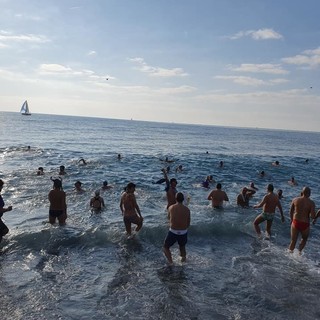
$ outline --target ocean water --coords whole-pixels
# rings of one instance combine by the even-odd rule
[[[319,209],[320,202],[319,178],[320,152],[320,133],[296,132],[189,125],[33,114],[30,118],[16,113],[0,112],[0,178],[6,181],[2,193],[6,206],[13,205],[13,211],[4,214],[3,219],[11,231],[0,244],[0,310],[2,319],[222,319],[319,319],[320,269],[320,221],[312,227],[309,240],[302,256],[287,253],[290,238],[289,208],[292,198],[298,196],[303,186],[308,185],[312,190],[312,198]],[[187,263],[180,263],[177,245],[172,248],[175,264],[169,268],[162,253],[162,245],[168,229],[164,185],[153,184],[162,177],[161,169],[166,165],[158,159],[175,159],[168,177],[177,177],[178,189],[190,197],[191,223],[187,248]],[[272,182],[276,189],[283,189],[284,197],[282,202],[287,222],[282,224],[278,213],[273,224],[271,241],[257,239],[251,224],[260,210],[236,208],[236,197],[241,188],[253,181],[259,189],[251,201],[252,205],[259,202],[265,193],[267,184]],[[131,181],[137,184],[136,195],[144,220],[144,226],[134,239],[127,240],[119,206],[120,196],[126,184]],[[51,177],[57,177],[60,165],[65,165],[67,174],[63,179],[63,187],[67,194],[68,216],[66,227],[48,225],[48,194],[52,187]],[[223,211],[213,210],[206,199],[209,191],[201,187],[201,183],[209,173],[222,184],[230,199]],[[107,208],[100,214],[91,215],[89,201],[95,190],[101,187],[105,179],[114,187],[102,193]],[[72,186],[77,179],[81,181],[86,192],[76,195]],[[45,175],[36,176],[38,166],[44,167]],[[287,183],[293,175],[298,183],[296,187]],[[87,165],[78,164],[79,158],[85,158]],[[280,162],[279,168],[271,165],[275,159]],[[183,171],[176,173],[175,167],[183,165]],[[267,172],[264,178],[258,177],[261,170]],[[224,168],[219,168],[219,160],[224,162]],[[120,152],[122,160],[116,159]]]

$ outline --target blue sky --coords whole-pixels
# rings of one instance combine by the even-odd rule
[[[18,111],[23,102],[27,98],[32,113],[43,113],[168,122],[313,131],[319,131],[320,109],[320,18],[320,0],[105,0],[0,0],[0,111]]]

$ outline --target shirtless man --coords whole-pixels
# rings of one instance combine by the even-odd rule
[[[106,179],[103,183],[102,187],[101,188],[103,191],[108,190],[112,188],[114,188],[110,185],[109,185],[107,180]]]
[[[172,265],[173,263],[170,247],[176,242],[178,242],[180,251],[181,261],[184,262],[186,261],[186,253],[185,246],[187,242],[187,235],[188,229],[190,225],[190,212],[189,208],[183,205],[184,197],[182,193],[178,192],[176,195],[176,203],[170,206],[168,210],[168,215],[170,226],[170,228],[164,242],[163,251],[167,259],[169,264]]]
[[[52,181],[54,182],[53,188],[54,189],[49,192],[48,197],[50,203],[49,212],[49,223],[53,224],[57,221],[55,220],[58,219],[60,225],[64,225],[67,217],[66,195],[64,191],[62,189],[62,183],[60,179],[56,179]]]
[[[123,216],[123,220],[125,225],[126,231],[128,236],[131,236],[131,225],[132,223],[137,225],[136,229],[134,230],[137,232],[142,228],[143,222],[143,218],[141,214],[140,209],[136,201],[135,195],[134,194],[135,188],[135,184],[131,182],[127,184],[127,186],[124,193],[122,194],[120,204],[120,208]]]
[[[59,170],[59,175],[66,175],[65,166],[61,165],[59,168],[60,172]]]
[[[222,209],[223,207],[223,201],[229,201],[229,199],[225,191],[221,190],[222,186],[221,183],[217,183],[216,188],[217,189],[212,190],[207,199],[212,201],[212,207],[216,209]]]
[[[5,204],[1,195],[2,194],[0,194],[0,243],[1,241],[3,236],[7,234],[9,231],[8,227],[5,225],[1,219],[3,213],[8,212],[12,210],[12,206],[7,206],[9,207],[5,208]],[[0,193],[1,193],[2,189],[4,184],[3,180],[0,179]]]
[[[237,205],[240,206],[244,208],[248,208],[249,206],[249,201],[251,198],[256,192],[255,190],[251,189],[251,190],[246,187],[242,188],[241,192],[237,197]]]
[[[278,195],[273,193],[274,188],[272,184],[268,184],[267,189],[268,193],[266,194],[260,203],[254,206],[255,209],[263,207],[263,212],[259,215],[258,215],[254,221],[254,226],[255,230],[259,237],[260,235],[261,237],[261,231],[259,225],[261,223],[265,221],[267,221],[267,226],[266,230],[269,238],[271,234],[271,228],[276,208],[278,208],[280,212],[281,216],[281,221],[284,222],[285,220],[282,208]]]
[[[168,172],[164,169],[162,169],[166,183],[166,190],[165,188],[167,199],[167,210],[171,205],[176,203],[176,195],[177,191],[176,188],[177,184],[177,180],[174,178],[172,178],[169,180],[167,173]]]
[[[309,234],[310,228],[309,221],[310,217],[314,219],[316,218],[315,207],[315,203],[309,198],[311,194],[311,189],[308,187],[304,187],[302,191],[301,196],[294,199],[292,201],[290,209],[291,227],[291,240],[289,248],[290,252],[293,252],[296,244],[299,233],[301,233],[301,237],[302,237],[301,241],[299,245],[299,253],[301,253],[306,244]]]

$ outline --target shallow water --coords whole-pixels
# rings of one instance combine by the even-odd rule
[[[314,225],[303,256],[287,253],[290,236],[288,213],[291,199],[299,194],[303,185],[312,187],[312,197],[319,205],[319,133],[309,133],[170,124],[59,116],[37,115],[26,117],[13,113],[0,113],[1,126],[0,163],[0,178],[6,182],[2,194],[7,205],[13,205],[13,211],[3,214],[10,231],[0,245],[0,285],[1,311],[10,319],[268,319],[320,319],[318,301],[320,282],[319,257],[320,224]],[[187,248],[188,259],[186,264],[180,264],[177,247],[173,248],[175,267],[167,267],[161,251],[162,244],[167,232],[166,205],[164,186],[153,183],[162,177],[161,170],[165,156],[176,160],[171,166],[170,177],[177,177],[179,190],[190,196],[192,220]],[[236,207],[236,197],[241,188],[253,180],[259,190],[252,200],[252,204],[259,202],[265,193],[266,184],[271,183],[285,192],[282,203],[287,219],[286,224],[281,224],[278,213],[273,226],[272,241],[257,240],[252,227],[252,222],[259,211],[252,209],[240,209]],[[126,240],[119,205],[121,191],[130,180],[137,184],[136,196],[144,218],[144,227],[133,240]],[[48,225],[48,193],[52,186],[50,176],[58,176],[58,169],[61,164],[66,166],[67,175],[63,179],[63,188],[67,192],[68,218],[66,227]],[[213,210],[206,199],[209,192],[201,187],[201,181],[210,173],[221,183],[231,199],[222,212]],[[114,187],[103,193],[107,208],[100,215],[92,215],[89,209],[89,201],[94,191],[99,188],[105,179]],[[81,195],[73,193],[73,183],[80,179],[86,192]],[[44,166],[45,176],[36,176],[36,169]],[[299,186],[293,187],[287,183],[293,175]],[[174,169],[181,163],[184,171],[176,174]],[[78,164],[80,157],[86,159],[87,166]],[[263,169],[266,173],[266,178],[260,178],[258,174]],[[280,162],[279,168],[271,165],[275,159]],[[221,159],[225,165],[221,170],[218,165]],[[124,157],[117,161],[118,152]]]

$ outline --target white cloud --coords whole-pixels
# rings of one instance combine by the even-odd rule
[[[250,37],[255,40],[259,40],[282,39],[283,37],[282,35],[272,29],[266,28],[265,29],[253,30],[241,31],[232,36],[228,37],[233,40],[238,39],[244,37]]]
[[[272,29],[260,29],[256,31],[253,31],[252,34],[252,38],[256,40],[260,40],[275,39],[282,39],[283,37],[283,36]]]
[[[70,68],[72,67],[62,65],[60,64],[41,64],[37,70],[39,75],[49,75],[66,77],[70,77],[77,78],[78,80],[90,82],[105,82],[107,78],[110,80],[115,79],[114,77],[107,75],[99,75],[94,72],[94,71],[86,69],[81,69],[77,70]]]
[[[43,18],[38,16],[30,15],[23,14],[19,13],[18,13],[14,15],[15,17],[16,18],[26,20],[37,21],[41,21],[45,19]]]
[[[276,79],[273,79],[269,81],[271,83],[269,84],[273,84],[277,85],[275,84],[280,84],[289,82],[289,80],[287,79],[280,78]]]
[[[228,68],[233,71],[245,72],[258,73],[277,74],[288,74],[288,71],[283,69],[280,64],[242,64],[238,67],[230,66]]]
[[[248,86],[258,86],[265,85],[266,83],[265,81],[258,79],[250,77],[242,76],[217,76],[214,78],[224,80],[230,80],[235,83],[238,84]]]
[[[89,51],[87,55],[90,56],[98,54],[95,52],[97,51],[92,50],[93,51]]]
[[[217,76],[214,78],[224,80],[229,80],[233,82],[234,83],[246,86],[252,86],[256,87],[265,85],[269,86],[284,83],[288,81],[285,79],[280,79],[264,80],[251,77],[241,76]]]
[[[189,75],[181,68],[176,68],[168,69],[159,67],[155,67],[147,65],[143,58],[135,57],[137,58],[131,58],[127,60],[131,61],[137,65],[136,69],[142,72],[149,74],[150,76],[159,77],[184,77]]]
[[[305,66],[309,68],[316,68],[320,66],[320,47],[317,48],[312,50],[306,50],[302,52],[303,53],[292,57],[283,58],[282,61],[288,64],[298,65],[303,66]]]
[[[49,39],[45,36],[41,35],[27,34],[20,34],[16,35],[11,33],[7,31],[1,30],[0,33],[0,41],[3,42],[20,42],[39,43],[44,43],[49,42]]]
[[[74,73],[70,67],[66,67],[62,65],[58,64],[41,64],[39,68],[39,72],[42,74],[74,74]]]
[[[16,43],[38,43],[36,44],[42,43],[46,43],[50,41],[47,37],[42,35],[26,34],[13,34],[10,32],[1,29],[0,34],[0,48],[10,47],[9,46],[9,44]]]

